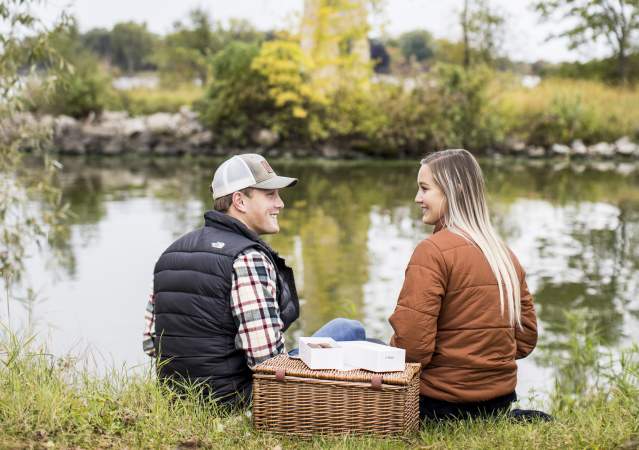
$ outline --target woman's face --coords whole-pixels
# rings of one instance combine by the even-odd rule
[[[438,188],[433,179],[429,166],[424,164],[419,170],[417,179],[418,189],[415,199],[415,202],[420,205],[423,214],[422,221],[426,224],[434,225],[442,218],[446,210],[446,200],[443,192]]]

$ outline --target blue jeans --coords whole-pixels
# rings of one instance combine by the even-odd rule
[[[366,336],[366,332],[363,326],[359,321],[342,318],[337,318],[330,321],[324,325],[311,336],[314,337],[329,337],[337,341],[348,341],[367,340]],[[289,352],[289,356],[298,356],[299,349],[295,348]]]

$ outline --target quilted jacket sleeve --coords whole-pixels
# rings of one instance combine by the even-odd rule
[[[447,271],[443,256],[437,246],[428,240],[424,240],[418,245],[413,254],[406,270],[404,281],[395,310],[389,319],[394,332],[390,345],[406,349],[406,360],[410,362],[418,362],[425,366],[430,362],[435,346],[435,340],[437,332],[437,322],[443,297],[446,289]]]

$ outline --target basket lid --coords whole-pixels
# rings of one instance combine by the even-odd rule
[[[407,363],[403,372],[391,372],[377,373],[361,369],[357,369],[344,371],[331,369],[323,370],[315,370],[308,368],[304,362],[298,359],[291,358],[286,354],[281,354],[255,366],[254,371],[261,374],[274,374],[279,371],[284,370],[286,375],[305,378],[310,378],[342,381],[365,382],[372,382],[374,378],[382,377],[383,384],[400,385],[408,385],[414,377],[421,369],[420,363]]]

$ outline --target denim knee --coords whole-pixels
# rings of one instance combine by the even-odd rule
[[[337,318],[330,321],[327,325],[334,327],[343,331],[343,334],[347,336],[349,340],[366,340],[366,335],[365,328],[359,321],[350,319],[342,318]]]

